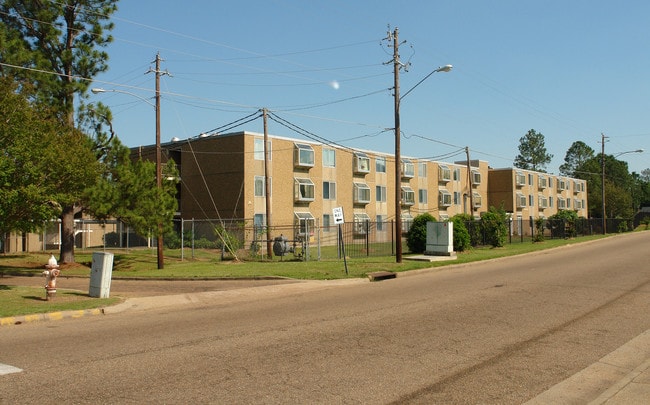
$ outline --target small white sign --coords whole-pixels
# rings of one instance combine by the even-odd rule
[[[335,207],[337,208],[333,208],[333,212],[334,224],[342,224],[344,223],[344,219],[343,208],[341,207]]]

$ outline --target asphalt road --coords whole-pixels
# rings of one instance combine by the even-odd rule
[[[305,283],[262,287],[219,293],[176,307],[137,309],[101,316],[0,328],[0,362],[24,371],[0,376],[0,403],[429,403],[522,403],[589,365],[650,328],[650,270],[647,251],[650,232],[623,235],[536,254],[424,272],[379,282]]]

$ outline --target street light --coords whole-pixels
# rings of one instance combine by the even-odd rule
[[[605,139],[608,137],[601,133],[602,139],[601,138],[602,146],[601,156],[602,178],[601,184],[602,216],[602,223],[603,235],[607,234],[606,233],[606,206],[605,183]],[[638,149],[636,150],[626,151],[617,153],[613,155],[615,159],[620,156],[625,154],[636,153],[642,153],[645,151],[642,149]]]
[[[126,94],[140,99],[154,108],[156,115],[155,121],[156,127],[156,142],[155,146],[156,154],[156,183],[158,190],[162,190],[162,173],[160,129],[160,96],[158,90],[156,92],[156,102],[155,104],[150,101],[149,100],[134,93],[122,90],[114,89],[92,88],[91,93],[96,94],[110,92]],[[163,227],[162,222],[158,220],[157,229],[158,227],[157,238],[157,269],[164,269],[163,237],[162,233]]]
[[[402,263],[402,234],[401,211],[401,171],[400,130],[400,108],[401,100],[413,90],[432,75],[438,72],[448,72],[454,67],[451,65],[444,65],[432,71],[417,83],[400,97],[399,76],[399,70],[404,65],[400,62],[399,51],[398,31],[397,27],[392,34],[393,46],[394,82],[394,111],[395,133],[395,194],[394,198],[395,202],[395,229],[396,251],[396,263]]]

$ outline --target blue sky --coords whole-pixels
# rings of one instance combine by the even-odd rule
[[[544,134],[548,152],[555,156],[546,170],[555,174],[572,142],[581,140],[600,153],[601,132],[608,136],[605,150],[609,155],[643,148],[647,152],[620,155],[636,173],[649,168],[650,134],[650,1],[563,0],[345,1],[252,0],[241,2],[202,0],[122,0],[115,16],[114,42],[108,47],[110,71],[98,76],[92,86],[127,91],[153,102],[154,74],[146,74],[158,52],[164,60],[161,67],[172,75],[162,77],[161,131],[163,142],[197,136],[246,117],[262,108],[308,132],[341,145],[394,153],[393,75],[391,61],[393,49],[388,47],[387,32],[399,29],[401,60],[410,67],[399,75],[402,95],[438,66],[452,64],[454,68],[450,73],[435,73],[401,100],[401,155],[450,161],[464,159],[464,146],[470,147],[471,158],[489,161],[492,167],[510,167],[518,151],[519,140],[530,128]],[[113,124],[122,142],[132,147],[155,142],[155,117],[153,108],[134,96],[117,93],[91,94],[91,101],[102,101],[113,109]],[[303,138],[275,121],[269,121],[270,134]],[[264,131],[261,118],[233,130]]]

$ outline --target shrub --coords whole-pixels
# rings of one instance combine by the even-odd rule
[[[494,247],[503,247],[507,239],[508,232],[507,219],[507,214],[503,208],[496,209],[495,207],[491,207],[488,211],[483,214],[482,221],[487,242]]]
[[[544,232],[545,220],[544,218],[540,217],[535,220],[535,234],[533,238],[533,242],[541,242],[545,240]]]
[[[430,213],[424,213],[415,217],[407,234],[407,245],[411,253],[423,253],[426,249],[426,226],[427,222],[436,222],[435,218]]]
[[[458,214],[451,218],[450,222],[454,223],[453,224],[453,241],[454,251],[461,252],[467,250],[471,247],[471,240],[469,232],[466,226],[466,218],[467,214]]]

